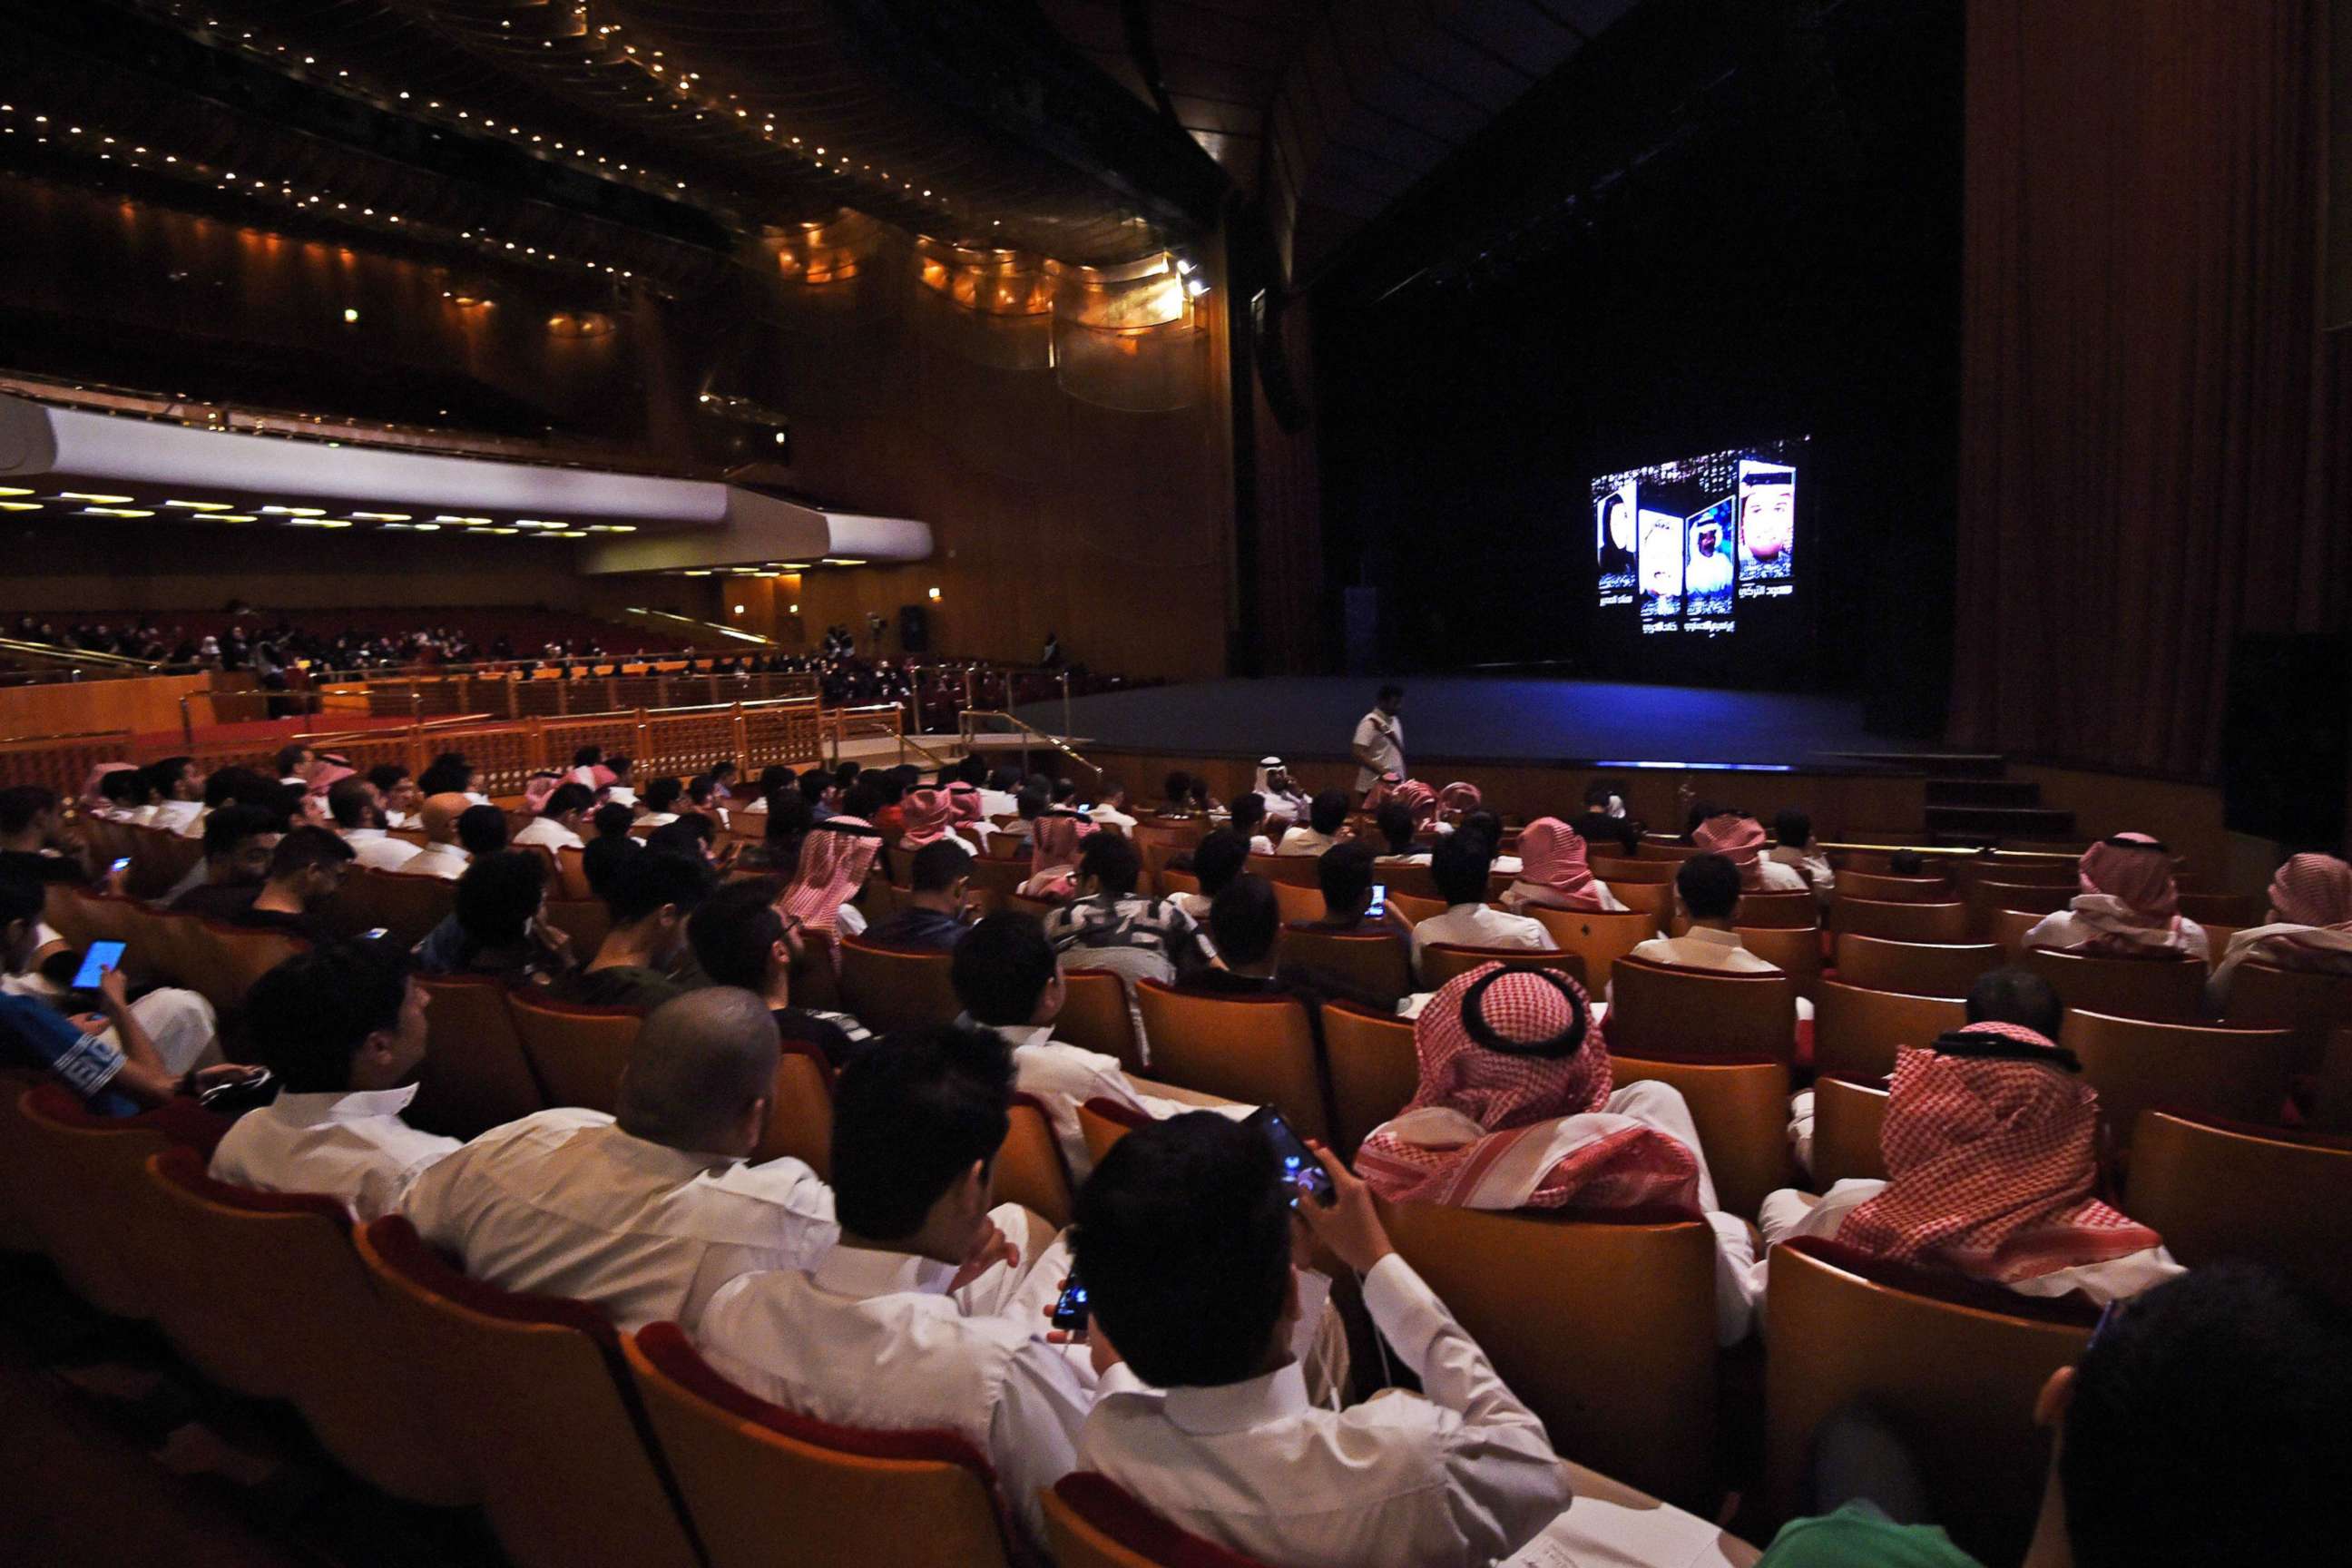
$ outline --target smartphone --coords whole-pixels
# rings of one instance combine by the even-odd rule
[[[389,928],[379,927],[371,929],[361,933],[362,940],[380,940],[386,937],[390,934]]]
[[[1053,1308],[1050,1321],[1053,1328],[1080,1333],[1087,1329],[1090,1313],[1087,1291],[1073,1266],[1066,1277],[1065,1287]]]
[[[105,974],[118,967],[126,949],[126,943],[119,941],[98,941],[89,946],[83,964],[71,981],[70,990],[97,991]]]
[[[118,874],[129,868],[132,862],[132,857],[126,856],[118,858],[111,862],[109,871],[110,875]]]
[[[1311,1151],[1273,1106],[1262,1106],[1246,1119],[1244,1124],[1258,1128],[1273,1146],[1282,1168],[1283,1184],[1292,1189],[1291,1206],[1297,1207],[1300,1192],[1314,1194],[1319,1205],[1329,1206],[1337,1201],[1330,1177]]]
[[[1366,919],[1376,921],[1384,919],[1387,909],[1387,889],[1385,884],[1376,884],[1371,888],[1371,901],[1366,912]]]

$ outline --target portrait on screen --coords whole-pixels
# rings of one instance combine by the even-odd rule
[[[1683,588],[1682,519],[1671,513],[1645,510],[1639,512],[1639,559],[1641,613],[1645,618],[1679,616]]]
[[[1728,497],[1697,511],[1687,520],[1685,577],[1685,610],[1694,616],[1730,614],[1735,579],[1730,532],[1732,507]]]
[[[1637,517],[1636,485],[1630,482],[1604,495],[1597,504],[1596,513],[1598,573],[1602,590],[1632,588],[1636,570]]]
[[[1783,579],[1792,576],[1795,509],[1795,468],[1787,466],[1744,459],[1739,466],[1738,491],[1739,526],[1738,577],[1741,582]]]

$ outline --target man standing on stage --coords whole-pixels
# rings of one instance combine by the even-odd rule
[[[1375,707],[1360,721],[1353,736],[1352,753],[1360,765],[1355,788],[1360,798],[1372,788],[1383,773],[1393,772],[1401,779],[1406,776],[1400,711],[1403,694],[1402,687],[1391,684],[1382,686],[1377,693]]]

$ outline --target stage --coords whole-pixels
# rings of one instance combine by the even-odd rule
[[[1403,679],[1406,753],[1412,775],[1437,784],[1459,778],[1479,784],[1497,808],[1517,816],[1573,815],[1591,777],[1623,780],[1636,812],[1657,825],[1679,816],[1675,790],[1685,778],[1701,796],[1765,815],[1790,805],[1813,812],[1820,833],[1918,833],[1924,825],[1925,773],[1899,756],[1906,748],[1865,730],[1859,701],[1838,697],[1505,677],[1433,676]],[[1347,787],[1354,782],[1349,741],[1381,681],[1356,678],[1283,678],[1172,685],[1073,700],[1066,727],[1082,754],[1121,776],[1138,800],[1156,797],[1164,774],[1178,768],[1206,775],[1221,798],[1245,788],[1257,756],[1281,753],[1309,788]],[[1062,703],[1027,704],[1020,716],[1043,730],[1065,731]]]

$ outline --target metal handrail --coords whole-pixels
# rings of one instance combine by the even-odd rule
[[[74,664],[89,663],[119,668],[154,672],[163,668],[161,664],[127,656],[87,649],[68,648],[54,644],[0,637],[0,651],[26,657],[50,659]]]
[[[967,709],[959,715],[960,733],[969,752],[971,749],[971,741],[975,731],[971,720],[1002,720],[1027,737],[1034,737],[1047,748],[1058,752],[1095,774],[1098,782],[1105,773],[1104,769],[1077,752],[1063,739],[1055,736],[1007,712],[1000,710]],[[1028,746],[1024,743],[1023,752],[1025,767]]]
[[[1825,852],[1888,854],[1906,850],[1927,858],[1951,859],[1978,859],[1985,851],[1974,846],[1917,846],[1816,841],[1816,847]],[[2071,864],[2078,860],[2078,856],[2061,851],[1996,848],[1993,852],[2000,860],[2013,864],[2024,860],[2043,860]]]
[[[94,731],[81,731],[16,736],[0,736],[0,745],[61,741],[110,739],[129,739],[131,731],[118,729]]]

